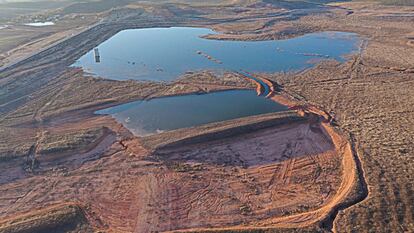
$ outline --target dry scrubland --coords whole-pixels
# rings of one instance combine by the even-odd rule
[[[134,231],[143,232],[185,229],[196,232],[204,231],[227,232],[315,232],[332,230],[338,232],[410,232],[414,227],[413,147],[414,135],[414,56],[414,8],[383,6],[371,3],[347,3],[318,6],[294,2],[258,1],[225,2],[220,6],[198,2],[193,7],[182,0],[176,4],[122,3],[123,7],[107,11],[113,5],[106,0],[101,12],[76,12],[80,9],[90,9],[81,3],[63,9],[68,13],[58,26],[33,32],[24,27],[14,26],[7,33],[9,42],[2,42],[2,51],[6,51],[18,43],[30,43],[12,38],[24,30],[30,35],[38,38],[38,42],[11,52],[5,63],[33,52],[40,47],[45,47],[70,34],[66,31],[71,22],[75,22],[71,28],[78,31],[88,28],[77,19],[81,15],[89,25],[105,17],[101,24],[51,49],[1,71],[0,76],[0,195],[0,232],[38,232],[47,231],[90,232],[92,228],[104,231],[129,232]],[[186,74],[173,83],[162,83],[107,80],[88,76],[80,70],[67,67],[82,54],[122,29],[171,25],[186,26],[208,26],[224,33],[213,36],[219,39],[245,39],[252,40],[288,38],[309,32],[333,30],[359,33],[363,39],[358,53],[348,57],[347,62],[323,61],[314,68],[299,73],[259,74],[280,84],[284,95],[295,99],[292,103],[312,104],[334,116],[335,131],[311,117],[281,125],[274,125],[273,116],[263,116],[221,123],[188,130],[179,130],[145,138],[137,138],[109,117],[92,115],[94,110],[134,100],[170,95],[197,93],[236,88],[254,88],[253,84],[230,72],[219,77],[208,71]],[[349,165],[350,153],[355,148],[356,166]],[[275,99],[291,102],[276,95]],[[167,146],[161,143],[166,139],[170,140]],[[209,141],[220,136],[226,139]],[[263,128],[263,122],[273,123]],[[227,124],[238,124],[233,129]]]
[[[362,51],[360,56],[353,57],[346,64],[339,64],[332,62],[323,63],[316,68],[296,75],[282,75],[274,77],[287,89],[309,101],[316,103],[334,114],[340,126],[352,134],[358,147],[358,153],[362,159],[363,168],[369,192],[365,200],[341,213],[335,223],[338,232],[409,232],[414,229],[413,220],[414,189],[412,185],[414,180],[414,166],[413,153],[414,129],[413,125],[414,113],[413,105],[414,97],[413,93],[414,83],[414,48],[410,42],[413,29],[413,18],[404,19],[397,16],[389,17],[383,16],[380,12],[396,12],[399,8],[388,8],[374,7],[378,9],[358,13],[357,9],[349,16],[337,19],[324,20],[323,18],[311,17],[306,20],[306,24],[312,24],[339,30],[352,30],[360,33],[368,38],[361,46]],[[357,4],[344,4],[339,6],[359,9]]]

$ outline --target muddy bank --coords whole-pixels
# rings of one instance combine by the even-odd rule
[[[0,200],[15,208],[6,212],[0,207],[1,213],[10,215],[42,206],[59,200],[76,199],[87,206],[86,212],[95,227],[104,231],[119,230],[143,232],[188,229],[196,223],[200,227],[225,227],[235,225],[240,226],[241,221],[252,226],[275,216],[285,216],[315,208],[328,200],[334,192],[338,177],[338,156],[324,131],[306,121],[295,121],[294,123],[284,124],[222,138],[218,140],[201,142],[195,146],[188,143],[160,151],[170,151],[166,156],[147,152],[141,147],[140,139],[121,139],[106,154],[111,153],[99,160],[91,161],[74,170],[55,171],[2,185],[1,190],[5,195]],[[13,202],[13,194],[24,192],[35,187],[35,191],[28,194],[24,202]],[[274,198],[283,201],[273,202]],[[292,147],[292,142],[299,144]],[[43,202],[36,202],[41,198]],[[138,201],[135,196],[141,197]]]
[[[139,232],[193,229],[195,222],[201,230],[205,228],[246,230],[263,228],[308,226],[325,216],[332,199],[335,199],[337,187],[342,187],[340,179],[340,159],[344,156],[337,140],[331,133],[311,117],[301,117],[294,111],[289,111],[233,120],[200,127],[179,130],[145,138],[132,139],[131,134],[122,136],[118,140],[106,154],[110,154],[99,160],[93,160],[72,171],[66,171],[51,182],[42,180],[43,175],[35,176],[5,185],[7,197],[20,190],[13,185],[29,182],[43,182],[42,189],[47,190],[48,185],[58,185],[47,198],[47,202],[76,197],[89,206],[85,211],[92,216],[92,225],[98,229],[135,231]],[[26,198],[29,200],[37,200],[39,190]],[[126,216],[117,211],[127,212],[132,207],[139,212],[129,212]],[[27,208],[16,202],[19,210]],[[119,132],[123,127],[119,126],[115,132]],[[90,195],[90,189],[94,189],[93,196]],[[318,212],[310,211],[321,207]],[[200,217],[199,212],[207,213]],[[189,211],[186,206],[193,206]],[[138,202],[136,196],[142,197]]]
[[[263,129],[280,125],[308,120],[304,117],[301,117],[293,111],[285,111],[283,112],[273,113],[254,116],[225,121],[184,129],[175,130],[162,133],[155,135],[144,137],[141,139],[144,146],[148,147],[148,149],[155,150],[165,149],[175,147],[179,147],[185,145],[211,141],[212,140],[217,140],[245,133],[248,133]]]
[[[207,232],[238,231],[243,231],[276,230],[286,228],[310,228],[315,227],[315,223],[323,222],[319,225],[322,229],[331,230],[332,225],[339,210],[346,208],[356,202],[361,201],[360,194],[357,194],[362,186],[361,183],[364,183],[363,177],[359,175],[361,171],[359,165],[359,157],[355,155],[354,146],[344,132],[339,129],[332,126],[329,122],[325,120],[325,114],[318,115],[318,112],[325,113],[312,105],[309,111],[305,110],[307,118],[311,122],[311,128],[321,126],[318,130],[322,130],[332,142],[336,152],[341,160],[341,181],[338,185],[334,195],[330,197],[328,201],[314,210],[306,211],[286,216],[277,216],[261,221],[255,222],[255,227],[247,226],[224,227],[212,229],[204,228],[195,228],[174,232]],[[293,98],[286,96],[278,96],[280,100],[291,103],[292,107],[298,104]],[[175,156],[166,153],[167,159]],[[326,123],[318,123],[318,119]]]

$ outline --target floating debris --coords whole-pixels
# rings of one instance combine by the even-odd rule
[[[208,59],[209,60],[214,62],[218,64],[222,64],[222,62],[220,60],[216,59],[213,57],[201,51],[196,51],[196,53]]]
[[[294,53],[298,55],[309,56],[319,57],[328,58],[331,56],[322,54],[315,53]]]

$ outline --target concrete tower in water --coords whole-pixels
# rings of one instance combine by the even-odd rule
[[[98,48],[94,48],[94,52],[95,60],[96,63],[100,63],[100,56]]]

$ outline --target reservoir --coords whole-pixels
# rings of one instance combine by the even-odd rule
[[[230,41],[203,39],[202,35],[215,34],[212,30],[204,28],[173,27],[171,28],[150,28],[125,30],[118,33],[81,57],[72,66],[81,67],[87,72],[105,78],[119,80],[138,80],[171,81],[188,71],[207,70],[229,70],[238,71],[242,70],[250,73],[259,72],[265,72],[269,73],[283,71],[295,71],[311,67],[316,60],[331,58],[342,61],[343,55],[351,53],[356,50],[358,39],[357,34],[341,32],[329,32],[313,33],[291,39],[271,41]],[[99,51],[99,59],[96,60],[95,51]]]
[[[215,34],[213,30],[201,28],[173,27],[171,28],[152,28],[125,30],[118,33],[81,57],[72,66],[81,67],[87,72],[100,77],[117,80],[144,80],[170,82],[176,79],[187,71],[210,70],[219,72],[224,71],[235,71],[259,82],[254,76],[254,72],[265,72],[270,73],[284,71],[296,71],[310,67],[322,59],[334,59],[340,61],[344,60],[343,55],[349,54],[356,50],[359,39],[356,34],[340,32],[327,32],[307,34],[299,37],[285,40],[269,41],[228,41],[204,39],[202,35]],[[135,134],[141,136],[182,128],[191,127],[209,123],[262,114],[287,110],[286,107],[256,94],[254,90],[230,90],[198,95],[189,95],[158,98],[133,102],[97,111],[96,114],[109,114]],[[269,91],[265,85],[265,94]]]

